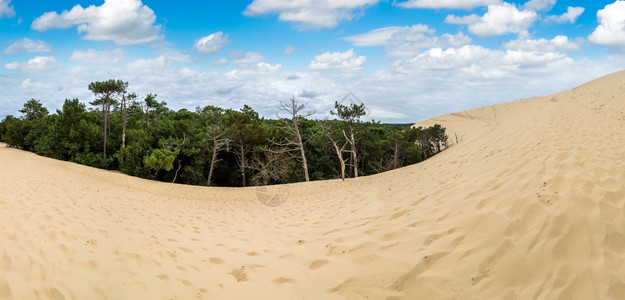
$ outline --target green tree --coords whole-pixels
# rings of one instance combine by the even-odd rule
[[[93,92],[96,97],[99,97],[94,101],[90,103],[93,105],[102,105],[103,123],[103,156],[106,157],[107,145],[107,135],[110,134],[110,118],[111,106],[115,104],[115,97],[126,93],[128,82],[124,82],[120,80],[109,79],[111,80],[99,82],[99,81],[90,83],[88,87],[91,92]]]
[[[248,155],[253,149],[255,145],[267,139],[266,138],[261,127],[261,121],[257,113],[250,107],[246,105],[240,111],[226,110],[224,117],[224,121],[226,125],[227,134],[233,145],[232,149],[237,159],[237,163],[240,169],[242,186],[246,186],[246,173],[248,166]]]
[[[211,150],[211,158],[206,186],[211,186],[214,169],[218,154],[223,150],[228,148],[229,144],[229,139],[225,137],[227,133],[223,124],[224,110],[218,107],[212,106],[207,106],[202,109],[198,108],[196,111],[200,116],[204,122],[205,126],[200,129],[200,134],[206,142],[207,147]]]
[[[144,164],[146,167],[155,171],[155,176],[157,175],[158,171],[162,170],[169,171],[173,169],[173,163],[180,151],[179,149],[172,151],[165,149],[160,149],[156,148],[158,149],[153,149],[151,154],[144,157]]]
[[[32,144],[29,143],[26,137],[32,128],[32,121],[27,119],[23,119],[16,118],[12,116],[7,116],[3,122],[5,123],[5,130],[3,138],[9,147],[13,147],[29,151],[32,149]]]
[[[39,100],[34,99],[30,99],[24,104],[22,109],[18,111],[23,114],[23,118],[29,120],[35,120],[40,119],[48,115],[48,111],[42,104]]]

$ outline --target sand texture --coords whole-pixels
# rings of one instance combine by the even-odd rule
[[[326,181],[260,188],[204,188],[153,182],[38,156],[0,146],[0,299],[625,299],[625,72],[619,72],[562,93],[445,115],[419,124],[442,123],[460,142],[423,163],[381,174],[342,181]],[[286,201],[277,207],[261,203],[280,193]]]

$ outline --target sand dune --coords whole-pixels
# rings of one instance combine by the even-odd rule
[[[419,124],[441,123],[459,136],[459,143],[423,163],[378,175],[342,181],[313,182],[262,188],[207,188],[158,183],[45,158],[0,146],[0,299],[453,299],[624,299],[625,287],[625,72],[619,72],[558,94],[445,115]],[[275,204],[279,193],[287,200],[279,206],[265,205],[258,200]]]

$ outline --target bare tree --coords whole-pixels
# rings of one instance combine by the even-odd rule
[[[267,185],[273,182],[277,182],[281,183],[287,181],[291,172],[293,160],[288,159],[286,152],[270,151],[264,151],[260,152],[254,152],[252,155],[252,159],[249,168],[257,172],[252,176],[251,181],[252,185]]]
[[[208,128],[206,141],[212,149],[212,155],[211,160],[207,182],[207,186],[211,186],[211,181],[214,168],[215,164],[217,161],[217,156],[220,151],[228,148],[229,144],[229,139],[223,137],[226,133],[226,131],[218,125],[214,124]]]
[[[346,159],[343,158],[343,153],[346,146],[348,142],[344,142],[340,147],[336,138],[332,134],[327,121],[318,121],[318,125],[323,133],[330,141],[336,154],[340,164],[341,176],[342,180],[345,180],[345,169],[346,169],[345,165]]]
[[[286,132],[289,137],[286,137],[284,141],[273,141],[274,144],[280,146],[282,152],[288,152],[290,153],[299,151],[300,156],[299,159],[302,164],[306,182],[310,181],[308,166],[306,158],[303,138],[300,129],[300,121],[316,113],[312,110],[302,114],[299,113],[307,106],[307,103],[301,103],[296,100],[294,96],[287,102],[280,102],[279,110],[286,112],[289,116],[289,118],[281,118],[278,112],[276,115],[283,123],[282,129]]]
[[[343,129],[343,134],[345,138],[350,145],[350,150],[354,175],[354,177],[358,177],[358,164],[356,147],[355,132],[354,128],[355,124],[359,122],[360,117],[364,116],[366,112],[364,105],[362,103],[358,105],[353,103],[349,106],[343,105],[335,101],[335,110],[331,111],[331,114],[338,116],[342,120],[347,123],[349,131],[349,136]]]

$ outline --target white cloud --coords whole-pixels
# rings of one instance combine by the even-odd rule
[[[85,63],[102,64],[114,64],[119,63],[122,59],[126,57],[125,53],[121,48],[117,48],[112,50],[103,50],[101,51],[92,49],[82,50],[77,50],[73,52],[68,60],[81,62]]]
[[[528,67],[534,65],[542,65],[556,61],[565,60],[572,61],[565,54],[556,52],[541,52],[535,51],[531,52],[516,50],[508,50],[502,60],[505,64],[512,65],[519,65],[524,67]]]
[[[20,67],[20,63],[16,62],[13,62],[5,64],[4,68],[8,70],[18,70]]]
[[[393,34],[400,30],[403,27],[395,26],[390,26],[376,29],[366,33],[354,35],[342,38],[344,40],[351,42],[355,46],[377,46],[386,45],[386,44]]]
[[[220,58],[220,59],[213,61],[211,64],[215,66],[223,66],[228,64],[228,60],[224,58]]]
[[[469,44],[472,39],[462,33],[459,33],[454,35],[446,33],[440,36],[436,36],[434,30],[425,25],[418,24],[410,27],[405,27],[393,34],[388,43],[387,52],[388,56],[395,59],[414,57],[424,49],[431,48],[437,48],[460,47]]]
[[[284,50],[284,54],[290,55],[294,53],[295,51],[295,47],[291,45],[288,45]]]
[[[18,88],[21,89],[25,89],[29,88],[33,86],[32,80],[29,78],[25,78],[27,79],[24,79]]]
[[[229,79],[240,79],[244,77],[272,74],[277,73],[282,68],[282,64],[271,65],[270,63],[260,62],[252,65],[241,66],[230,71],[224,74],[225,77]]]
[[[333,69],[356,70],[360,70],[366,61],[366,56],[357,56],[352,48],[344,52],[326,52],[320,55],[316,55],[314,60],[309,64],[309,69]]]
[[[126,65],[130,68],[138,69],[141,68],[160,68],[169,67],[171,63],[165,56],[159,56],[159,57],[147,59],[138,59],[127,64],[129,65]]]
[[[518,50],[530,52],[540,51],[541,52],[564,52],[568,51],[579,50],[580,46],[576,43],[570,40],[567,36],[560,35],[548,40],[543,38],[534,40],[530,39],[519,39],[510,41],[504,44],[504,48],[508,50]]]
[[[437,9],[441,8],[454,9],[470,9],[475,7],[492,5],[501,3],[501,0],[411,0],[407,1],[398,3],[398,6],[406,8],[422,8]]]
[[[488,10],[483,17],[479,17],[472,15],[461,17],[450,15],[444,20],[448,23],[469,25],[469,31],[481,37],[489,37],[511,33],[523,33],[536,21],[537,15],[535,11],[525,10],[521,11],[511,4],[507,3],[499,5],[492,5],[488,6]]]
[[[5,64],[4,68],[8,70],[17,70],[27,72],[42,72],[49,71],[54,69],[58,66],[58,62],[55,57],[49,56],[37,56],[24,63],[17,62],[13,62]]]
[[[156,17],[151,9],[139,0],[106,0],[101,6],[96,6],[92,5],[86,8],[79,5],[74,6],[70,11],[65,10],[60,14],[53,12],[47,12],[34,20],[31,26],[33,30],[44,31],[54,28],[67,28],[73,26],[78,25],[77,29],[79,33],[85,33],[84,38],[88,40],[99,41],[105,41],[110,40],[119,45],[132,45],[153,42],[164,38],[160,33],[161,25],[154,25]]]
[[[238,64],[252,64],[260,62],[264,60],[265,58],[264,56],[258,53],[249,51],[244,53],[241,51],[231,51],[230,53],[230,57],[233,58],[233,61]]]
[[[521,68],[544,68],[548,64],[563,61],[570,61],[571,59],[563,53],[554,51],[543,51],[509,50],[503,51],[490,49],[475,45],[467,45],[457,48],[448,48],[444,50],[440,48],[432,48],[412,59],[407,61],[411,66],[430,70],[443,70],[457,72],[457,71],[470,73],[483,78],[499,78],[511,75],[515,73]]]
[[[473,45],[467,45],[457,48],[452,47],[445,49],[439,47],[431,48],[409,59],[395,62],[394,66],[399,67],[399,69],[404,71],[414,69],[414,68],[432,70],[460,70],[480,62],[494,62],[498,57],[502,57],[502,53],[498,51],[488,49],[481,46]]]
[[[366,7],[377,4],[380,0],[319,0],[315,1],[305,0],[255,0],[247,6],[244,15],[250,16],[270,14],[278,14],[281,21],[294,22],[302,29],[319,28],[333,28],[337,26],[340,21],[354,19]]]
[[[0,18],[6,17],[11,18],[14,16],[15,16],[15,12],[14,8],[11,4],[11,0],[0,0]]]
[[[158,94],[158,99],[167,102],[169,108],[177,110],[183,108],[192,109],[198,106],[215,105],[227,108],[239,109],[247,103],[263,117],[274,117],[279,100],[289,99],[293,94],[297,97],[319,95],[310,99],[310,109],[316,110],[320,118],[332,109],[335,100],[339,100],[349,91],[353,91],[371,111],[371,117],[384,122],[413,122],[443,114],[481,106],[558,92],[622,68],[625,62],[624,56],[612,56],[599,59],[572,60],[566,56],[516,53],[521,50],[528,52],[533,48],[514,49],[510,54],[506,49],[494,50],[472,45],[443,48],[439,50],[425,49],[404,61],[427,52],[420,60],[414,60],[413,64],[399,63],[386,69],[373,72],[359,73],[337,71],[333,72],[299,71],[292,70],[282,71],[285,67],[276,71],[277,65],[236,65],[236,71],[231,73],[203,72],[199,69],[181,67],[164,70],[144,69],[134,69],[118,64],[102,65],[95,68],[82,66],[58,69],[52,77],[26,73],[17,73],[1,78],[4,92],[0,94],[0,112],[17,112],[21,104],[11,99],[48,99],[46,104],[51,111],[61,108],[65,98],[78,98],[85,103],[94,97],[87,88],[89,83],[107,78],[118,78],[129,82],[129,88],[140,96],[149,93]],[[458,68],[437,68],[442,62]],[[256,74],[251,66],[258,67]],[[531,63],[541,61],[546,63]]]
[[[176,51],[169,51],[155,58],[143,59],[138,59],[134,61],[127,64],[128,68],[141,69],[170,68],[173,62],[189,62],[190,60],[188,56]]]
[[[554,5],[556,4],[557,0],[530,0],[524,4],[524,8],[529,10],[538,11],[547,11],[551,10]]]
[[[310,98],[309,99],[318,97],[321,94],[315,91],[305,89],[298,93],[298,97],[306,98]]]
[[[231,42],[227,34],[223,34],[220,30],[219,32],[214,33],[199,39],[195,42],[194,47],[198,52],[208,54],[214,54],[218,53]]]
[[[466,25],[474,24],[480,22],[480,18],[478,15],[472,14],[471,15],[463,16],[448,15],[445,19],[444,22],[449,24]]]
[[[3,51],[3,54],[8,54],[29,53],[35,53],[50,52],[52,47],[44,41],[28,39],[29,38],[25,38],[20,40],[13,43]]]
[[[615,47],[625,49],[625,1],[615,1],[614,3],[607,5],[602,9],[597,12],[597,16],[599,24],[591,35],[589,35],[588,40],[595,44],[606,45]]]
[[[409,44],[413,47],[421,48],[428,47],[438,47],[461,46],[470,43],[472,39],[461,33],[454,35],[448,34],[444,34],[441,36],[434,36],[435,32],[434,30],[425,25],[418,24],[408,27],[404,27],[400,30],[394,33],[389,41],[390,44],[394,46]]]
[[[581,7],[573,7],[569,6],[567,9],[567,12],[561,15],[555,15],[547,16],[544,20],[548,22],[563,23],[574,23],[577,19],[585,10],[585,8]]]

